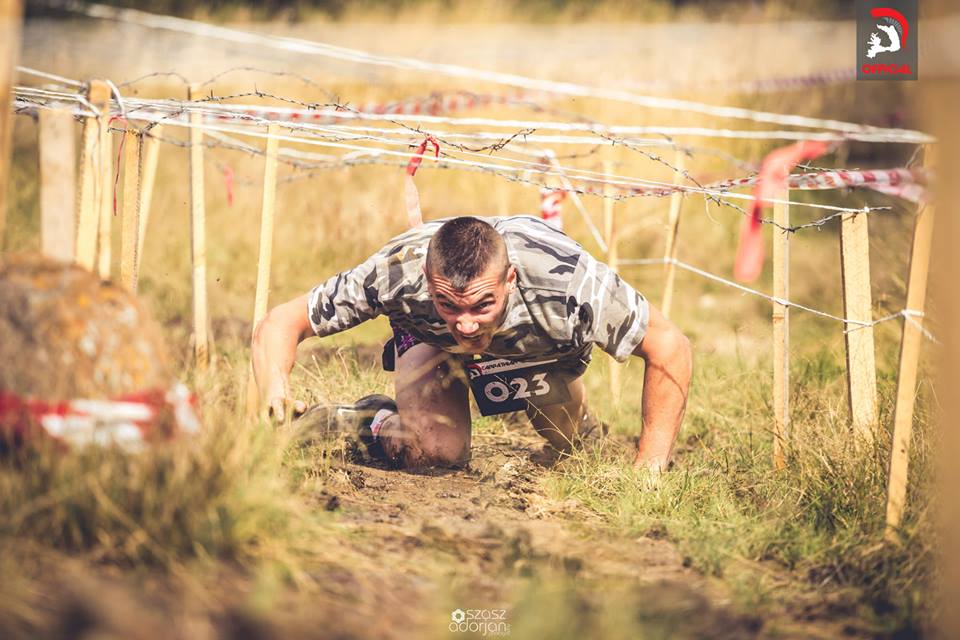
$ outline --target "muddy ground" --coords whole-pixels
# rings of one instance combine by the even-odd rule
[[[0,630],[1,637],[28,637],[40,629],[45,637],[204,638],[332,637],[337,638],[454,637],[449,630],[453,610],[488,611],[503,618],[511,637],[727,637],[862,637],[869,631],[858,617],[774,566],[767,568],[773,580],[792,584],[797,595],[791,602],[752,609],[736,598],[728,582],[700,573],[657,526],[639,535],[628,535],[574,500],[559,501],[551,497],[547,482],[575,461],[555,459],[529,425],[515,417],[474,430],[471,463],[464,469],[409,472],[366,459],[348,442],[302,449],[319,481],[310,506],[328,517],[322,547],[306,550],[305,574],[254,577],[223,562],[210,563],[209,571],[164,574],[99,564],[84,558],[38,554],[36,561],[19,559],[36,581],[29,625]],[[635,443],[622,436],[606,436],[587,445],[609,447],[627,460]],[[372,366],[380,351],[373,347],[348,348],[349,356]],[[305,355],[322,360],[343,356],[343,350],[317,349]]]
[[[329,469],[325,488],[314,496],[316,508],[331,512],[330,533],[320,557],[310,568],[311,583],[258,606],[258,591],[264,586],[240,571],[220,568],[199,582],[215,579],[220,588],[214,600],[191,577],[132,575],[107,566],[95,570],[76,559],[46,560],[35,569],[50,581],[39,610],[46,637],[119,637],[262,638],[279,636],[354,638],[446,637],[453,609],[502,611],[512,637],[594,637],[614,631],[617,636],[742,638],[747,637],[837,637],[863,635],[852,617],[839,616],[813,593],[786,609],[756,612],[735,603],[726,585],[693,569],[672,542],[655,529],[640,537],[622,537],[576,503],[551,501],[541,484],[547,475],[557,472],[532,429],[516,423],[499,434],[475,434],[472,463],[465,470],[412,473],[364,463],[339,461]]]

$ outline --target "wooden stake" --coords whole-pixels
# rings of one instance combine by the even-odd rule
[[[88,92],[88,100],[100,116],[84,118],[82,138],[82,147],[80,163],[81,171],[80,189],[78,195],[78,218],[76,252],[76,261],[81,267],[93,271],[96,259],[98,224],[100,215],[103,179],[103,174],[108,174],[102,163],[103,155],[100,151],[100,128],[106,129],[110,94],[110,88],[104,81],[92,80]]]
[[[202,123],[202,115],[197,112],[190,112],[190,123],[191,227],[191,254],[193,269],[193,300],[195,351],[196,367],[202,371],[206,370],[209,358],[207,325],[208,325],[206,286],[206,254],[205,231],[203,133],[200,127]],[[191,85],[188,92],[188,99],[193,100],[199,93],[199,85]]]
[[[676,270],[676,265],[672,262],[676,260],[677,250],[676,244],[678,233],[680,217],[684,194],[678,191],[671,193],[667,226],[665,251],[664,256],[667,261],[665,265],[665,280],[661,311],[664,316],[669,318],[671,310]],[[677,150],[675,165],[678,171],[674,175],[673,184],[676,186],[682,184],[685,159],[684,152]]]
[[[890,542],[897,539],[896,532],[900,525],[904,511],[907,488],[910,442],[912,436],[913,414],[916,397],[918,366],[923,337],[921,316],[908,316],[903,323],[898,375],[893,437],[886,509],[886,537]],[[934,206],[922,206],[917,215],[911,252],[906,304],[907,310],[920,313],[924,312],[929,265],[934,224]]]
[[[121,226],[121,282],[132,291],[136,293],[138,276],[137,266],[139,261],[140,204],[141,200],[140,189],[142,162],[143,138],[139,131],[129,126],[124,135],[124,161],[123,204]]]
[[[867,444],[873,441],[878,421],[874,337],[873,327],[850,324],[845,326],[845,336],[848,388],[848,400],[851,420],[855,431]],[[845,318],[863,322],[872,322],[872,305],[869,250],[868,215],[861,213],[847,213],[841,217],[841,256],[842,278]]]
[[[13,75],[18,64],[20,49],[20,34],[23,11],[22,0],[0,0],[0,252],[4,247],[7,212],[8,205],[7,201],[13,120],[10,106],[11,102],[11,90]]]
[[[617,273],[619,266],[617,246],[618,238],[614,208],[614,200],[609,196],[614,193],[608,184],[605,188],[607,197],[603,198],[603,213],[605,241],[608,247],[607,256],[607,262],[611,270]],[[610,380],[611,396],[614,402],[618,403],[621,397],[622,387],[622,364],[611,357],[610,362]],[[608,158],[603,163],[605,174],[609,176],[613,173],[612,161]]]
[[[113,213],[114,195],[113,150],[113,137],[109,130],[109,115],[101,117],[101,125],[99,129],[99,150],[101,155],[100,162],[103,169],[100,175],[100,187],[98,235],[98,272],[101,280],[109,280],[111,276],[111,235]]]
[[[257,280],[252,328],[253,332],[266,314],[269,296],[276,195],[277,159],[279,143],[278,135],[279,129],[277,124],[273,123],[268,126],[268,136],[265,162]],[[257,415],[259,396],[255,380],[252,374],[252,361],[247,384],[247,415]]]
[[[76,155],[73,113],[67,110],[53,109],[41,109],[39,113],[39,172],[40,176],[41,242],[42,252],[49,257],[66,262],[72,262],[75,256],[76,230]]]
[[[789,307],[774,301],[772,314],[773,332],[773,398],[774,420],[773,461],[775,469],[780,470],[785,469],[785,445],[789,438],[790,428],[789,389]],[[789,297],[789,233],[774,225],[773,232],[773,296],[785,300]],[[789,205],[785,203],[774,203],[774,222],[784,228],[789,226]],[[779,200],[789,200],[789,192],[780,195]]]
[[[156,125],[150,129],[148,133],[141,136],[142,151],[141,156],[142,166],[140,188],[138,244],[135,267],[135,278],[139,278],[140,267],[144,246],[144,242],[152,201],[152,197],[156,174],[162,126]]]

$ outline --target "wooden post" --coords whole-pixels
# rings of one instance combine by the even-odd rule
[[[124,161],[123,204],[121,224],[121,283],[136,293],[138,275],[137,266],[139,259],[140,204],[141,200],[140,189],[142,162],[143,136],[129,124],[124,136]]]
[[[617,246],[618,238],[614,208],[614,201],[610,196],[614,193],[608,183],[605,188],[605,197],[603,201],[603,216],[605,241],[607,245],[607,262],[611,270],[617,273],[619,266]],[[611,357],[610,362],[610,381],[611,395],[613,402],[618,403],[621,397],[622,385],[622,364]],[[612,162],[609,157],[603,162],[605,178],[613,174]]]
[[[138,244],[135,267],[135,278],[139,279],[140,265],[144,248],[144,241],[152,200],[153,189],[155,182],[162,125],[156,125],[150,129],[148,133],[141,136],[142,151],[141,156],[142,165],[140,187]]]
[[[109,130],[109,108],[107,114],[101,118],[98,148],[101,155],[100,161],[102,169],[100,176],[100,189],[98,235],[98,274],[102,280],[109,280],[111,276],[111,235],[114,199],[113,138]]]
[[[876,375],[873,327],[848,324],[845,328],[845,338],[848,386],[848,400],[851,420],[855,431],[867,444],[873,441],[878,420],[877,405]],[[845,213],[841,219],[841,256],[842,280],[845,318],[863,322],[872,322],[872,306],[869,252],[868,215],[864,213]]]
[[[898,375],[893,437],[886,512],[886,540],[894,541],[903,516],[907,487],[910,443],[912,433],[918,366],[923,337],[922,332],[922,317],[907,317],[903,323]],[[916,220],[911,253],[907,291],[906,308],[911,311],[923,313],[924,308],[934,223],[934,207],[929,205],[920,207]]]
[[[277,158],[279,143],[277,136],[279,128],[275,122],[268,125],[268,136],[265,163],[258,265],[256,290],[252,329],[253,332],[266,314],[269,296],[276,195],[277,165]],[[247,414],[252,416],[257,413],[259,397],[255,379],[252,374],[252,361],[249,376],[248,374],[247,393]]]
[[[785,468],[785,445],[789,438],[790,428],[789,389],[789,307],[774,301],[772,314],[773,332],[773,398],[774,420],[773,461],[776,469],[781,470]],[[773,232],[773,295],[782,300],[787,300],[789,295],[789,233],[774,225]],[[784,203],[774,203],[774,222],[784,228],[789,226],[789,205]],[[789,191],[785,191],[777,198],[785,201],[789,199]]]
[[[676,244],[679,226],[681,209],[684,195],[681,191],[674,191],[670,197],[669,210],[666,235],[666,241],[664,257],[666,261],[665,266],[665,279],[661,310],[663,316],[669,318],[671,311],[675,277],[676,273],[676,265],[672,262],[676,260],[677,250]],[[683,182],[683,176],[685,157],[683,152],[678,150],[676,155],[675,172],[673,184],[678,187]]]
[[[49,257],[66,262],[71,262],[75,259],[76,227],[76,155],[73,113],[67,110],[41,109],[39,113],[39,172],[40,176],[41,242],[42,252]]]
[[[202,371],[207,369],[209,355],[208,350],[206,276],[205,211],[204,204],[204,163],[202,121],[202,114],[192,111],[189,117],[191,126],[190,131],[191,219],[191,254],[193,269],[193,300],[195,351],[196,367]],[[193,100],[199,92],[199,85],[191,85],[188,92],[188,99]]]
[[[7,200],[13,121],[11,110],[11,90],[13,75],[18,64],[20,49],[20,33],[23,9],[22,0],[0,0],[0,252],[4,247],[8,203]]]
[[[106,129],[109,111],[110,88],[104,81],[92,80],[88,92],[88,101],[101,115],[88,117],[84,119],[82,138],[82,147],[80,163],[81,171],[80,189],[78,195],[78,218],[76,252],[76,261],[82,267],[92,271],[96,260],[98,225],[101,208],[103,175],[108,173],[102,163],[103,155],[100,151],[100,129]]]

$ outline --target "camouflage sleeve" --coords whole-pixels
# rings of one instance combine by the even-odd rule
[[[323,337],[351,328],[382,313],[383,308],[380,288],[385,280],[381,277],[384,270],[385,256],[378,252],[356,267],[333,276],[311,290],[308,300],[308,314],[311,325],[316,335]]]
[[[577,343],[593,342],[620,362],[626,360],[643,339],[649,323],[649,305],[645,297],[624,281],[608,266],[584,252],[577,264],[568,291],[568,301],[574,303],[575,311],[570,314],[571,332]]]

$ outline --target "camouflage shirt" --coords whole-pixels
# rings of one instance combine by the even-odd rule
[[[505,240],[509,259],[517,271],[517,287],[509,296],[503,323],[485,354],[520,361],[555,359],[587,362],[594,343],[622,362],[641,341],[648,327],[649,309],[645,298],[572,239],[536,218],[528,216],[483,218],[500,232]],[[346,329],[385,313],[393,324],[425,343],[451,352],[457,344],[433,306],[423,270],[428,242],[444,219],[422,224],[390,240],[387,245],[357,267],[338,274],[311,290],[308,307],[310,323],[318,336],[326,336]]]

